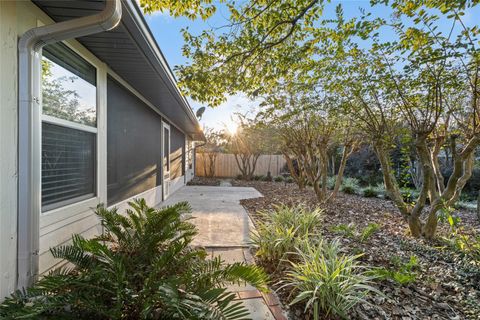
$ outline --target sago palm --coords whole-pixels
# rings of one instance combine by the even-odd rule
[[[234,301],[235,295],[225,290],[224,285],[231,282],[247,282],[262,290],[266,289],[266,274],[258,267],[242,263],[226,264],[218,258],[208,260],[206,250],[189,246],[197,231],[184,215],[190,212],[189,204],[182,202],[170,207],[159,209],[148,207],[143,199],[133,201],[124,216],[115,209],[110,210],[98,205],[96,212],[104,229],[103,235],[88,240],[79,235],[73,235],[72,244],[50,249],[54,257],[69,262],[74,267],[63,267],[42,278],[34,287],[15,293],[0,306],[0,317],[8,318],[61,319],[247,319],[248,313],[240,303]]]

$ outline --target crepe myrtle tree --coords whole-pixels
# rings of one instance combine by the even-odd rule
[[[285,83],[274,92],[263,97],[264,101],[261,104],[263,108],[258,117],[273,127],[280,141],[281,151],[284,156],[291,175],[300,189],[304,189],[307,183],[311,183],[319,201],[325,201],[336,196],[341,184],[346,163],[348,158],[358,146],[359,140],[353,125],[343,114],[337,100],[333,97],[317,93],[321,89],[306,86],[299,81],[294,83]],[[327,181],[330,156],[339,146],[343,148],[342,156],[337,176],[334,191],[329,195],[327,191]]]
[[[224,141],[222,132],[207,127],[203,130],[206,138],[206,143],[197,148],[197,152],[202,160],[203,168],[205,177],[214,177],[215,175],[217,158],[219,153],[223,152],[225,145],[225,141]]]
[[[246,115],[236,114],[236,121],[238,125],[236,132],[233,134],[225,133],[226,145],[226,151],[234,155],[237,166],[241,173],[242,179],[247,180],[251,180],[253,177],[256,169],[258,158],[263,154],[271,153],[272,145],[273,141],[268,131],[269,129],[256,122],[255,119],[249,119]]]
[[[454,205],[472,172],[474,160],[474,152],[480,143],[479,110],[479,92],[480,52],[478,48],[478,31],[476,27],[469,28],[463,23],[462,18],[467,3],[451,5],[428,2],[425,6],[418,2],[408,1],[408,7],[402,1],[392,1],[392,6],[398,19],[369,21],[365,16],[359,21],[344,21],[339,10],[338,24],[331,30],[333,36],[340,40],[334,50],[328,45],[331,54],[330,61],[342,62],[349,71],[335,72],[338,77],[335,89],[344,96],[352,115],[368,134],[381,165],[385,185],[390,197],[408,223],[412,235],[416,237],[422,236],[429,239],[435,236],[439,211]],[[421,165],[421,184],[419,196],[413,203],[407,203],[403,198],[392,167],[391,155],[394,139],[398,134],[412,137],[416,155]],[[453,173],[446,182],[440,171],[438,158],[442,149],[449,149],[453,159]],[[381,42],[378,35],[382,28],[390,28],[398,35],[395,41]],[[447,20],[452,26],[446,34],[439,32],[437,27],[441,14],[442,24]],[[366,49],[361,47],[354,37],[365,38],[367,34],[372,45]],[[358,32],[351,29],[351,25],[358,26]],[[440,9],[442,13],[435,14],[433,9]],[[410,24],[404,24],[405,19],[410,19]]]
[[[223,28],[208,30],[199,35],[192,35],[186,29],[184,53],[193,63],[177,68],[182,87],[195,99],[213,106],[224,102],[226,95],[244,91],[251,96],[267,93],[284,81],[292,81],[292,75],[303,74],[306,82],[329,84],[335,95],[349,105],[351,118],[364,130],[375,150],[381,164],[385,185],[391,197],[408,223],[413,236],[431,238],[435,235],[438,211],[455,203],[472,172],[473,152],[479,143],[479,72],[478,27],[468,25],[463,17],[470,8],[480,3],[474,0],[451,1],[371,0],[373,6],[388,6],[394,13],[387,19],[372,19],[368,13],[347,21],[341,16],[337,19],[321,20],[324,1],[286,1],[250,1],[226,4],[230,14],[229,23]],[[392,169],[390,156],[394,137],[399,134],[411,135],[421,167],[422,183],[420,195],[414,203],[406,203],[401,196],[400,189]],[[141,0],[146,3],[160,3],[161,9],[168,9],[175,15],[196,15],[204,18],[214,13],[201,8],[210,6],[211,2],[196,1],[193,6],[185,2]],[[453,173],[446,182],[438,169],[438,157],[442,149],[450,151],[454,166]],[[389,42],[382,42],[378,36],[379,28],[389,28]]]

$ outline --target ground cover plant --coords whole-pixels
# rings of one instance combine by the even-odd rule
[[[359,263],[370,269],[370,275],[377,277],[372,285],[384,295],[368,295],[365,299],[368,303],[359,303],[348,312],[348,316],[353,319],[480,319],[480,271],[479,246],[480,224],[473,211],[458,209],[448,212],[452,218],[447,215],[439,221],[438,237],[432,241],[412,237],[405,228],[394,204],[387,199],[345,194],[340,193],[338,198],[320,206],[323,212],[323,219],[319,226],[322,239],[328,242],[338,240],[344,254],[351,256],[362,255],[357,259]],[[263,220],[262,215],[257,215],[258,211],[274,210],[279,204],[292,207],[299,205],[317,209],[319,203],[314,191],[308,188],[301,190],[294,184],[236,181],[233,185],[253,186],[265,197],[242,200],[242,204],[248,211],[256,224]],[[278,285],[275,289],[294,320],[312,318],[312,313],[305,313],[305,301],[289,306],[294,297],[290,296],[291,291]],[[285,275],[285,269],[267,269],[271,274],[274,283],[280,281]]]
[[[50,249],[53,256],[70,262],[74,267],[63,267],[55,270],[38,281],[34,287],[16,293],[0,305],[0,318],[5,319],[224,319],[245,319],[249,312],[235,300],[235,293],[227,292],[224,286],[232,282],[248,282],[262,290],[266,288],[267,277],[263,270],[258,267],[241,263],[226,264],[218,258],[208,259],[205,250],[189,246],[196,232],[195,227],[181,216],[190,212],[190,206],[185,202],[166,208],[156,209],[148,207],[143,199],[129,202],[130,207],[123,216],[115,209],[109,210],[100,205],[95,211],[105,230],[104,234],[92,239],[86,239],[79,235],[73,235],[72,244]]]

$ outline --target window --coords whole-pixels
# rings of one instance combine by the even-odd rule
[[[96,120],[97,111],[96,96],[96,69],[72,50],[62,44],[47,45],[43,50],[42,67],[42,152],[41,156],[42,184],[42,211],[46,211],[95,196],[96,190],[96,139],[97,135]]]

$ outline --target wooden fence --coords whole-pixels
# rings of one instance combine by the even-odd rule
[[[286,162],[282,155],[262,155],[258,158],[254,175],[266,175],[269,170],[272,176],[280,175],[285,168]],[[241,173],[239,169],[233,154],[218,153],[217,155],[215,169],[215,177],[235,177]],[[206,163],[208,169],[209,159],[206,154],[196,153],[195,164],[196,176],[205,176],[204,167]]]

